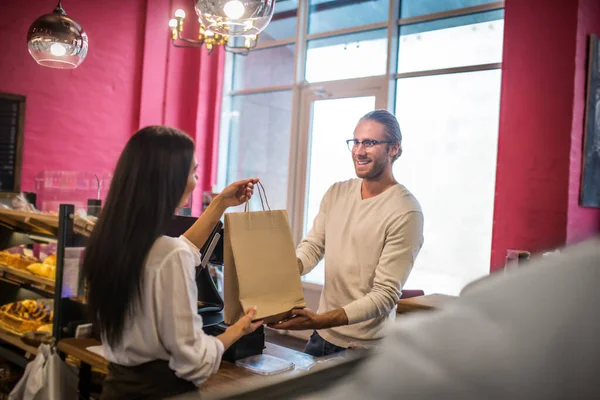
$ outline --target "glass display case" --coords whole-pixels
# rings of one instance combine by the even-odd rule
[[[58,210],[60,204],[73,204],[77,213],[85,212],[87,214],[93,214],[95,208],[99,208],[99,200],[103,202],[108,192],[113,174],[102,174],[84,171],[42,171],[35,177],[36,206],[39,211],[55,214]],[[88,213],[88,204],[90,209]]]

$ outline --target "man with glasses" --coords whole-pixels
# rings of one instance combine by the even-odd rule
[[[308,309],[295,310],[294,317],[271,326],[276,329],[299,330],[314,329],[313,334],[305,349],[306,353],[319,357],[344,350],[349,347],[370,346],[383,337],[386,322],[394,319],[396,304],[423,242],[423,215],[418,201],[405,187],[397,182],[393,175],[392,166],[402,153],[400,128],[397,119],[386,110],[375,110],[362,117],[356,127],[352,139],[347,140],[358,179],[353,179],[333,184],[324,196],[311,230],[297,248],[298,263],[301,274],[308,274],[324,257],[325,261],[325,281],[317,314]]]

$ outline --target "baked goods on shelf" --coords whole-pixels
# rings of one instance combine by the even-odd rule
[[[52,322],[53,314],[53,300],[24,300],[22,301],[7,304],[0,307],[0,327],[7,331],[20,335],[28,331],[35,331],[42,326]]]
[[[50,254],[43,260],[43,264],[52,265],[56,266],[56,254]]]
[[[38,258],[27,256],[22,254],[16,253],[11,253],[7,251],[2,251],[0,254],[0,263],[8,266],[15,269],[24,270],[31,264],[39,262]]]
[[[55,280],[56,272],[56,254],[52,254],[47,256],[42,263],[38,262],[30,265],[26,268],[29,272],[35,275],[43,277],[48,279]]]
[[[45,332],[52,333],[53,326],[54,325],[50,323],[50,324],[41,325],[37,330],[39,332]]]
[[[27,266],[27,271],[35,275],[50,279],[55,281],[56,270],[56,266],[48,264],[40,263],[35,263]]]

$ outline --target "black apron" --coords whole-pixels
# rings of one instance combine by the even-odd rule
[[[100,400],[132,399],[146,399],[150,400],[166,398],[186,393],[192,391],[198,391],[198,388],[191,382],[177,377],[175,373],[169,366],[167,361],[163,360],[155,360],[138,366],[128,367],[110,363],[108,367],[108,375],[104,381]]]

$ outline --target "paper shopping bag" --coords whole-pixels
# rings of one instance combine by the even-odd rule
[[[255,320],[264,319],[266,323],[277,322],[291,315],[291,309],[306,307],[305,303],[293,240],[286,210],[269,210],[263,211],[229,213],[225,214],[224,239],[224,295],[225,299],[224,316],[225,323],[233,324],[254,306],[258,306]],[[261,193],[261,185],[259,185],[259,196]]]

